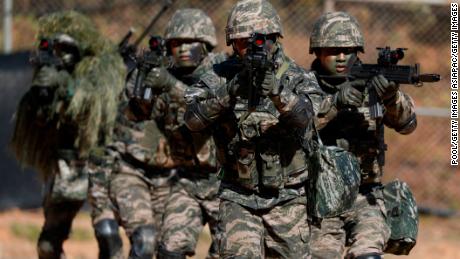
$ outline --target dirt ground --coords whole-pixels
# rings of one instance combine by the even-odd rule
[[[20,258],[36,258],[35,244],[43,219],[42,210],[29,210],[25,211],[17,210],[11,210],[0,213],[0,259]],[[426,258],[447,259],[451,259],[460,258],[460,218],[454,218],[446,219],[434,217],[422,217],[421,220],[418,243],[409,256],[398,256],[386,255],[385,258],[413,258],[422,259]],[[73,226],[73,231],[70,240],[67,241],[64,246],[68,259],[72,259],[97,258],[97,245],[91,228],[89,215],[83,211],[78,216]],[[205,230],[201,236],[198,246],[197,255],[193,258],[205,258],[206,252],[210,242],[209,233]],[[124,249],[126,254],[128,249],[128,240],[124,238]]]

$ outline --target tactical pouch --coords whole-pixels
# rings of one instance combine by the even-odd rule
[[[57,170],[58,170],[52,180],[51,189],[51,198],[55,201],[82,201],[86,199],[88,187],[88,174],[85,160],[76,159],[76,155],[72,160],[72,151],[68,150],[59,150],[59,156],[63,158],[57,161]]]
[[[244,187],[249,189],[253,189],[257,186],[258,182],[258,175],[255,157],[255,149],[240,148],[238,152],[237,168],[238,172],[238,182]]]
[[[387,223],[391,229],[391,235],[384,252],[399,255],[408,255],[411,250],[415,245],[418,231],[418,223],[419,223],[417,207],[412,193],[406,183],[398,180],[389,183],[384,186],[383,192],[387,214]]]
[[[335,146],[324,146],[317,132],[316,131],[317,141],[310,152],[309,157],[309,179],[307,187],[307,193],[309,201],[308,210],[309,216],[319,218],[332,217],[337,216],[351,209],[358,194],[360,182],[360,170],[359,163],[354,155],[343,149]]]
[[[275,153],[268,152],[266,153],[260,154],[261,162],[261,177],[262,185],[267,188],[278,189],[284,187],[284,179],[283,172],[280,161],[280,155]]]

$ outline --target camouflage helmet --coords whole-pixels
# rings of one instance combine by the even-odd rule
[[[364,52],[364,39],[359,25],[356,19],[347,13],[345,12],[328,12],[319,18],[314,25],[312,33],[311,32],[309,53],[312,54],[315,48],[338,47],[357,47],[359,51]]]
[[[217,46],[217,42],[214,25],[212,21],[202,10],[198,9],[187,8],[185,9],[181,9],[176,11],[173,16],[168,23],[166,29],[165,34],[165,38],[166,42],[172,39],[188,39],[197,40],[206,43],[209,47],[213,48]]]
[[[111,46],[100,34],[95,27],[93,22],[86,16],[80,13],[73,11],[61,11],[63,12],[58,12],[39,18],[39,28],[37,36],[38,40],[43,39],[64,40],[68,41],[77,46],[83,55],[93,55],[102,52],[113,46]]]
[[[231,43],[231,40],[239,38],[248,38],[255,32],[266,34],[278,33],[282,37],[283,32],[280,18],[273,6],[267,0],[241,0],[235,4],[228,17],[226,29],[226,43],[228,47]]]

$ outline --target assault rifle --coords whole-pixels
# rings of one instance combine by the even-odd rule
[[[123,59],[128,70],[128,74],[130,74],[136,66],[137,60],[136,54],[138,46],[145,37],[150,31],[159,19],[172,4],[172,0],[165,0],[162,7],[158,13],[153,17],[149,24],[135,41],[133,44],[129,44],[129,41],[133,34],[134,30],[131,28],[127,33],[122,39],[118,45],[119,52],[123,58]]]
[[[251,112],[255,110],[259,103],[260,99],[258,92],[258,87],[261,87],[256,84],[255,77],[259,74],[264,73],[268,70],[274,70],[274,64],[267,39],[267,35],[258,33],[254,33],[248,40],[248,46],[246,54],[243,60],[243,63],[248,73],[249,84],[248,93],[248,111]]]
[[[364,64],[358,62],[352,66],[349,74],[349,78],[354,79],[369,79],[380,74],[384,76],[387,80],[392,81],[398,84],[411,84],[417,87],[422,87],[424,82],[437,82],[441,79],[439,74],[420,74],[420,64],[410,65],[397,65],[398,61],[404,58],[404,50],[408,50],[405,48],[399,48],[392,50],[388,45],[384,48],[376,48],[379,50],[378,55],[377,64]],[[378,96],[374,89],[368,88],[369,94],[370,117],[373,119],[379,119],[383,117],[382,107]]]
[[[142,56],[139,57],[137,61],[137,74],[133,93],[135,97],[145,100],[151,100],[152,96],[152,89],[147,87],[144,90],[143,83],[145,78],[149,71],[156,67],[167,66],[169,62],[166,56],[166,49],[164,44],[164,40],[159,36],[151,36],[149,43],[149,50],[145,51]]]
[[[59,68],[63,67],[63,63],[61,59],[55,55],[54,54],[54,42],[48,39],[44,38],[39,41],[38,51],[33,53],[30,58],[29,60],[31,64],[37,68],[40,68],[44,66],[51,66]]]

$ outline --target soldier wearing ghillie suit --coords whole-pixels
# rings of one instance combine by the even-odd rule
[[[63,254],[62,244],[68,237],[73,219],[85,201],[88,190],[88,177],[86,168],[89,154],[99,145],[103,145],[106,139],[110,137],[118,103],[118,95],[122,91],[125,72],[122,58],[118,55],[116,47],[100,35],[88,18],[76,12],[69,11],[56,13],[40,18],[37,38],[40,42],[38,54],[32,59],[37,64],[31,88],[21,99],[16,116],[16,125],[11,145],[21,165],[32,167],[39,171],[46,182],[46,192],[43,204],[45,217],[45,222],[38,241],[38,258],[62,258]],[[98,241],[109,244],[114,236],[100,236],[95,228]],[[101,257],[105,257],[101,249]],[[115,235],[119,238],[117,229]]]
[[[148,72],[143,83],[140,96],[136,96],[138,89],[133,89],[140,69],[133,72],[127,87],[131,101],[125,112],[137,125],[148,124],[141,134],[126,136],[123,146],[128,151],[132,150],[131,155],[121,153],[120,165],[112,180],[110,189],[113,200],[118,210],[122,223],[130,237],[132,247],[130,257],[152,257],[157,241],[162,240],[159,244],[157,258],[183,258],[187,255],[193,255],[199,235],[205,223],[209,223],[213,237],[216,229],[218,206],[217,192],[219,183],[215,175],[217,169],[214,145],[210,134],[191,134],[184,124],[185,101],[184,96],[188,86],[198,81],[201,74],[211,68],[213,64],[225,60],[226,55],[210,53],[217,43],[213,24],[210,18],[199,9],[183,9],[177,11],[168,23],[165,34],[165,42],[168,54],[172,56],[173,64],[170,68],[155,67]],[[217,258],[216,247],[212,246],[209,253],[210,257]],[[152,99],[145,99],[144,91],[152,91]],[[178,174],[169,180],[171,170]],[[142,124],[142,119],[153,119]]]
[[[411,98],[400,90],[397,84],[388,80],[381,75],[371,78],[368,82],[361,80],[349,81],[346,76],[351,66],[356,62],[360,62],[357,56],[358,52],[364,52],[364,40],[357,21],[347,13],[341,12],[325,13],[315,24],[310,39],[310,53],[315,53],[316,57],[312,65],[312,69],[315,73],[322,89],[326,95],[320,107],[314,111],[317,115],[317,126],[320,130],[320,136],[325,145],[340,147],[353,153],[359,159],[361,170],[361,184],[358,196],[351,211],[345,213],[338,217],[324,218],[320,224],[312,226],[312,246],[313,258],[342,258],[346,241],[350,247],[345,258],[371,259],[381,258],[387,241],[390,236],[390,229],[387,223],[387,210],[385,206],[381,183],[384,163],[384,153],[386,148],[383,131],[385,125],[401,134],[408,134],[414,131],[417,125],[413,102]],[[369,113],[369,90],[375,91],[384,107],[383,119],[371,119]]]
[[[309,131],[313,118],[312,104],[307,93],[319,87],[313,74],[307,73],[284,54],[282,46],[279,40],[283,34],[280,18],[271,4],[264,0],[244,0],[236,3],[229,16],[226,28],[227,45],[232,45],[235,54],[224,62],[213,66],[186,95],[188,104],[185,116],[186,126],[193,131],[203,131],[212,130],[218,151],[217,155],[222,168],[219,173],[221,177],[219,219],[219,254],[221,258],[309,258],[309,226],[307,220],[307,200],[305,192],[305,185],[308,175],[304,149],[305,133]],[[273,66],[265,70],[260,69],[250,71],[245,62],[249,47],[249,39],[255,32],[264,35],[264,40],[257,43],[263,46],[267,58]],[[248,109],[249,93],[252,87],[260,100],[254,109]]]

